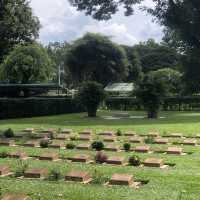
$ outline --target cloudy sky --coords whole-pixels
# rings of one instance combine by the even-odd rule
[[[93,19],[89,16],[85,16],[84,13],[78,12],[74,8],[69,5],[68,0],[31,0],[31,5],[33,9],[35,15],[39,17],[42,27],[40,31],[40,36],[39,40],[44,44],[48,44],[49,42],[60,41],[66,41],[70,42],[85,34],[87,32],[98,32],[112,37],[112,40],[121,44],[125,44],[132,45],[138,43],[138,42],[147,40],[149,38],[153,38],[157,41],[160,41],[162,37],[162,28],[157,24],[152,22],[152,17],[143,12],[138,9],[136,9],[135,15],[129,17],[125,17],[122,10],[114,16],[111,20],[104,22],[100,22]],[[145,0],[144,4],[149,6],[153,6],[152,0]]]

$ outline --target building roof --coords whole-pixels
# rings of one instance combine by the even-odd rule
[[[110,92],[121,92],[125,93],[128,92],[132,92],[134,89],[134,83],[112,83],[105,87],[105,91]]]

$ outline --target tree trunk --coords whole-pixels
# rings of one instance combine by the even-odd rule
[[[148,119],[157,119],[158,117],[158,111],[148,111],[147,114]]]
[[[89,108],[91,109],[87,109],[88,113],[88,117],[96,117],[97,115],[96,116],[97,110],[97,108]]]

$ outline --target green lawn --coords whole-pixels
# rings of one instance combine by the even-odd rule
[[[154,168],[140,167],[140,168],[128,166],[124,167],[120,166],[81,164],[75,164],[63,162],[57,162],[55,163],[42,161],[32,160],[27,161],[30,167],[43,167],[49,169],[59,168],[63,175],[72,169],[89,171],[93,176],[96,172],[102,175],[102,179],[106,181],[113,173],[126,173],[134,175],[135,178],[141,180],[149,180],[149,183],[137,190],[124,187],[107,187],[100,184],[92,184],[86,185],[65,183],[64,181],[54,182],[34,180],[22,180],[14,178],[0,178],[0,190],[2,194],[10,192],[24,193],[32,197],[34,200],[39,199],[50,200],[48,199],[77,200],[120,200],[122,199],[129,200],[195,200],[200,199],[200,175],[199,171],[200,167],[200,147],[183,146],[184,150],[193,154],[182,156],[158,154],[138,154],[142,160],[148,157],[155,157],[164,158],[166,162],[177,164],[164,170]],[[59,116],[42,117],[27,119],[6,120],[0,121],[0,129],[3,130],[11,126],[16,132],[28,127],[41,128],[71,128],[75,131],[87,129],[91,129],[95,132],[102,130],[114,130],[121,129],[122,131],[133,130],[139,133],[146,133],[150,131],[157,131],[163,134],[173,132],[181,132],[185,135],[194,135],[200,132],[200,113],[188,112],[165,112],[160,115],[166,118],[156,120],[140,119],[106,120],[102,118],[88,119],[85,113],[81,114],[57,115]],[[67,156],[83,153],[96,154],[92,151],[63,150],[32,148],[16,147],[0,147],[0,152],[5,151],[13,151],[22,150],[32,155],[39,155],[43,152],[58,152],[60,155]],[[9,164],[14,171],[18,164],[17,160],[2,158],[0,164]],[[115,153],[109,152],[108,155],[118,154],[127,157],[135,153],[119,152]],[[151,148],[161,148],[165,149],[168,145],[157,145],[151,144]],[[111,113],[107,112],[98,112],[99,116],[111,115]],[[130,112],[131,115],[145,115],[141,112]]]

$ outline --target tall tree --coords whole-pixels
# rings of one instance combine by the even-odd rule
[[[24,84],[42,82],[46,82],[50,80],[51,80],[52,72],[52,62],[48,55],[46,51],[41,45],[34,43],[35,44],[18,45],[14,48],[4,60],[4,61],[0,66],[1,81],[2,80],[7,81],[10,83]]]
[[[162,43],[161,44],[157,43],[152,39],[149,39],[149,40],[145,42],[141,42],[140,44],[134,46],[135,51],[139,54],[141,62],[143,72],[146,73],[153,70],[157,70],[163,68],[177,68],[180,63],[180,56],[177,52],[176,49],[170,47],[166,44]]]
[[[105,86],[111,82],[120,81],[126,76],[127,72],[127,66],[128,62],[127,59],[126,54],[123,48],[116,44],[110,41],[108,37],[97,34],[89,33],[84,36],[73,43],[70,48],[67,52],[65,65],[70,68],[69,69],[72,75],[75,84],[79,84],[84,81],[90,80],[99,82]]]
[[[29,42],[33,41],[34,39],[38,37],[38,33],[40,26],[39,19],[33,15],[33,13],[28,0],[0,0],[0,63],[2,62],[3,56],[5,56],[10,51],[13,46],[20,43]]]

